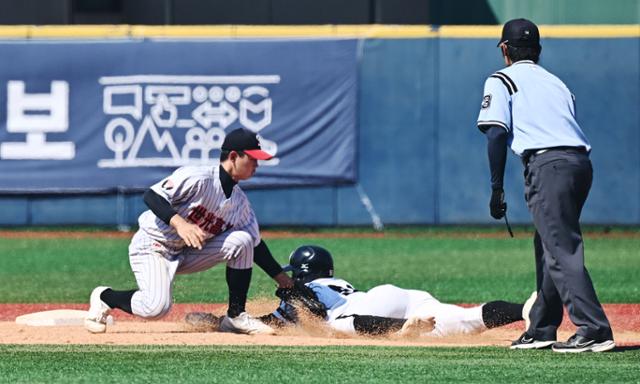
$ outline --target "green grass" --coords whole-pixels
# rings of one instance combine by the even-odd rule
[[[507,348],[371,347],[168,346],[138,346],[0,345],[0,383],[217,383],[359,383],[364,382],[387,383],[463,382],[502,383],[572,383],[639,382],[640,348],[632,347],[601,354],[560,355],[549,351],[511,351]],[[298,239],[272,239],[267,242],[279,262],[284,263],[292,249],[302,244],[318,244],[331,250],[335,258],[337,275],[348,279],[362,290],[383,283],[393,283],[399,286],[427,290],[445,302],[480,302],[493,299],[517,301],[525,299],[535,286],[531,238],[474,238],[469,229],[447,228],[443,230],[396,229],[388,231],[396,238],[323,238],[319,233],[301,234]],[[92,287],[105,284],[128,289],[136,285],[128,264],[127,239],[0,239],[0,302],[86,302]],[[640,236],[611,238],[595,236],[586,238],[586,261],[601,301],[640,303],[640,288],[637,283],[637,272],[640,265]],[[227,289],[222,265],[206,272],[177,277],[174,292],[176,302],[225,302]],[[275,285],[260,269],[255,268],[250,297],[272,297]],[[484,233],[498,232],[494,229],[480,229]]]
[[[332,251],[336,265],[336,275],[350,281],[359,289],[367,289],[382,283],[392,283],[402,287],[426,290],[445,302],[481,302],[494,299],[517,301],[524,300],[534,288],[535,278],[531,239],[525,237],[515,238],[461,238],[454,236],[430,236],[428,232],[420,232],[418,237],[402,238],[318,238],[302,235],[295,239],[272,239],[267,242],[279,262],[285,263],[291,250],[302,244],[311,243],[326,247]],[[135,287],[135,280],[129,266],[127,253],[128,239],[16,239],[0,238],[0,302],[66,302],[85,303],[93,286],[110,285],[117,289],[129,289]],[[624,238],[594,238],[586,238],[586,263],[601,301],[609,303],[640,302],[640,287],[637,283],[637,272],[640,265],[640,237]],[[179,275],[175,280],[174,293],[176,302],[225,302],[227,293],[223,266],[219,265],[206,272],[189,275]],[[256,266],[249,297],[272,297],[274,289],[274,282]]]
[[[194,383],[358,383],[366,382],[389,383],[463,382],[510,383],[573,383],[638,382],[637,364],[640,359],[640,350],[622,350],[618,352],[599,354],[561,355],[548,351],[516,351],[493,347],[469,348],[363,347],[277,347],[255,346],[204,346],[196,347],[174,346],[144,347],[118,346],[22,346],[0,345],[0,381],[15,383],[76,383],[80,382],[173,383],[189,382]]]

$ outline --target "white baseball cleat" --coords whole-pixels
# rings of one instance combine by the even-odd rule
[[[228,316],[223,317],[219,327],[219,332],[227,332],[252,335],[259,334],[266,334],[268,335],[275,334],[275,330],[258,319],[251,317],[247,312],[243,312],[235,317],[231,318]]]
[[[90,297],[90,308],[84,321],[84,325],[87,330],[92,333],[104,333],[106,330],[109,314],[111,312],[111,308],[105,303],[100,298],[101,293],[110,287],[99,286],[93,290]]]
[[[525,321],[525,330],[526,332],[529,328],[530,324],[530,319],[529,314],[531,309],[537,298],[537,293],[535,290],[525,302],[523,306],[522,312],[522,316]]]
[[[431,332],[435,327],[435,317],[423,317],[413,316],[406,320],[402,327],[402,330],[398,331],[398,335],[404,337],[419,337],[421,334]]]

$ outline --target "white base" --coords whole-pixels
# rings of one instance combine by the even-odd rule
[[[83,326],[85,317],[87,316],[87,311],[77,310],[60,309],[58,310],[54,310],[32,313],[19,316],[15,320],[17,324],[32,326]],[[113,325],[114,321],[112,316],[108,316],[107,321],[107,325]]]

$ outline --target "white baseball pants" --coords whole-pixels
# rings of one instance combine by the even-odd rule
[[[202,250],[186,247],[181,250],[172,250],[149,238],[144,231],[140,230],[133,237],[129,247],[130,266],[135,276],[139,290],[132,296],[131,307],[133,314],[150,319],[158,319],[167,314],[172,304],[172,287],[175,274],[189,274],[207,270],[220,263],[226,263],[228,267],[236,269],[250,269],[253,264],[253,238],[245,231],[231,231],[225,232],[207,241],[204,245]]]
[[[436,322],[434,330],[425,336],[441,337],[453,335],[481,333],[487,329],[482,319],[482,305],[468,308],[440,302],[427,292],[417,290],[403,289],[390,284],[377,286],[366,292],[357,292],[349,295],[343,310],[335,312],[329,320],[330,326],[337,330],[350,333],[355,332],[352,317],[337,317],[352,315],[366,315],[396,318],[407,318],[415,316],[426,317],[434,317]]]

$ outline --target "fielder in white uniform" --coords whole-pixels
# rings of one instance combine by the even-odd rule
[[[158,319],[167,314],[172,304],[172,286],[175,275],[204,271],[220,263],[226,263],[226,278],[229,291],[229,307],[226,315],[222,320],[220,330],[230,332],[253,334],[259,333],[266,334],[273,333],[273,329],[244,312],[254,261],[282,287],[291,287],[293,282],[274,259],[260,235],[257,221],[248,199],[236,182],[253,177],[259,161],[271,158],[269,154],[261,150],[256,134],[244,129],[237,129],[226,135],[222,148],[219,167],[183,167],[151,187],[143,198],[150,209],[139,216],[139,229],[133,237],[129,247],[130,264],[139,289],[127,291],[116,291],[104,286],[95,288],[91,295],[89,312],[84,325],[92,333],[106,332],[106,319],[112,309],[117,308],[146,319]]]
[[[315,293],[318,301],[324,305],[326,312],[324,319],[331,328],[346,333],[379,334],[401,327],[407,319],[417,318],[424,319],[435,318],[435,328],[422,336],[441,337],[455,335],[476,334],[489,329],[525,319],[528,315],[528,310],[536,297],[531,298],[524,304],[509,303],[504,301],[494,301],[468,308],[450,304],[442,303],[427,292],[402,288],[389,284],[377,286],[367,291],[358,291],[347,281],[333,277],[333,260],[330,253],[324,248],[307,244],[296,249],[290,256],[290,265],[283,267],[287,271],[292,271],[293,280],[300,280]],[[266,322],[284,325],[298,321],[295,305],[283,300],[277,310],[261,319]]]

